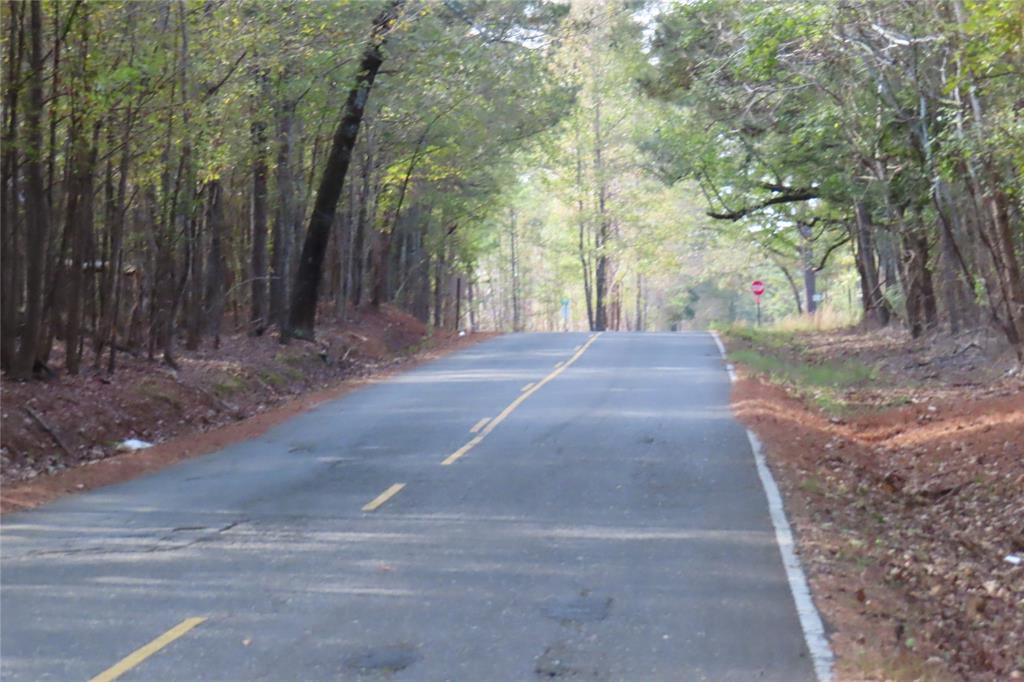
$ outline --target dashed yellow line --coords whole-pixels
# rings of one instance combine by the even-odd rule
[[[395,483],[371,501],[362,507],[362,512],[372,512],[376,510],[401,491],[407,485],[404,483]]]
[[[477,434],[464,445],[446,458],[440,463],[446,466],[452,464],[472,450],[477,445],[527,399],[545,385],[557,377],[580,358],[601,333],[596,333],[587,342],[577,347],[576,352],[561,366],[555,369],[543,379],[533,385],[528,386],[523,392],[498,415],[494,418]]]
[[[151,656],[181,637],[206,620],[206,617],[192,617],[184,620],[180,623],[142,647],[136,650],[106,670],[91,678],[90,682],[111,682],[137,666]]]
[[[470,429],[470,433],[474,434],[480,431],[487,423],[490,419],[489,416],[481,419]]]

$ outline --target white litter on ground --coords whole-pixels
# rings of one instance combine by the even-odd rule
[[[119,444],[117,449],[120,451],[134,451],[151,447],[154,444],[138,439],[126,439]]]

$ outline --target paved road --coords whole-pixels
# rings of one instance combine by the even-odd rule
[[[729,381],[713,339],[705,334],[509,334],[324,405],[275,428],[265,436],[138,480],[67,499],[42,509],[6,517],[3,522],[0,672],[4,680],[85,680],[102,673],[125,680],[684,680],[809,680],[813,672],[746,435],[728,411]]]

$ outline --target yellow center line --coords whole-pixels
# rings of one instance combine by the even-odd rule
[[[481,419],[470,429],[470,433],[474,434],[480,431],[486,424],[490,420],[489,416]]]
[[[92,678],[89,682],[112,682],[150,657],[206,620],[206,617],[192,617],[186,619],[160,636],[130,654],[111,667]]]
[[[371,501],[362,507],[362,511],[367,512],[371,512],[376,510],[403,489],[407,485],[404,483],[395,483]]]
[[[481,431],[460,448],[443,460],[441,464],[447,466],[452,464],[469,452],[477,445],[516,409],[532,395],[563,372],[582,356],[582,355],[597,338],[600,332],[591,336],[587,342],[578,347],[575,353],[560,367],[554,370],[543,379],[525,390],[497,416],[490,421]]]
[[[530,390],[535,384],[532,382],[524,386],[521,390],[521,392],[524,392]]]

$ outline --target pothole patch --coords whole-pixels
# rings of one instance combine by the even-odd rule
[[[397,644],[369,647],[357,651],[344,660],[346,667],[362,672],[398,672],[407,668],[422,658],[414,646],[406,644]]]

